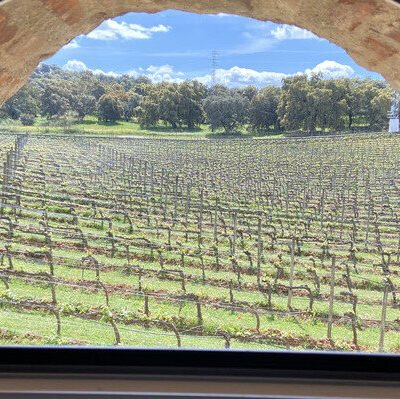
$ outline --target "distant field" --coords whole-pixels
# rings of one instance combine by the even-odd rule
[[[400,201],[400,136],[381,134],[330,138],[262,140],[216,140],[210,141],[162,139],[75,138],[71,136],[46,137],[1,135],[0,160],[3,166],[0,211],[0,344],[80,344],[210,348],[380,350],[400,352]]]
[[[38,118],[33,126],[22,126],[21,124],[11,121],[6,124],[0,124],[0,132],[5,132],[9,129],[15,132],[24,133],[55,134],[68,134],[70,135],[77,134],[124,136],[165,138],[169,137],[182,138],[210,138],[227,137],[222,131],[211,132],[208,125],[203,125],[192,130],[185,128],[172,129],[161,124],[157,127],[144,129],[137,122],[131,121],[119,121],[114,123],[108,122],[102,122],[94,117],[86,117],[83,121],[71,120],[64,123],[62,119],[50,120],[50,121],[45,118]],[[251,132],[244,129],[234,134],[240,137],[266,136],[267,135],[279,136],[282,135],[270,132],[260,133]]]
[[[161,123],[157,126],[152,128],[142,128],[137,122],[133,121],[104,122],[100,121],[96,117],[88,116],[83,120],[69,119],[65,120],[62,118],[49,120],[42,117],[37,117],[33,126],[22,126],[20,122],[11,120],[0,120],[0,133],[6,133],[9,131],[20,133],[27,133],[56,135],[79,135],[83,134],[94,135],[117,136],[147,137],[162,138],[176,138],[195,139],[237,137],[243,138],[258,137],[283,137],[285,133],[272,131],[258,132],[252,131],[250,127],[243,127],[235,133],[228,135],[221,130],[212,132],[207,124],[203,124],[193,129],[181,128],[174,129]]]
[[[156,127],[142,128],[139,123],[133,120],[127,121],[107,122],[103,122],[92,116],[88,116],[81,120],[65,118],[48,119],[41,117],[37,117],[33,126],[24,126],[18,121],[7,119],[0,119],[0,134],[7,134],[7,132],[34,134],[79,136],[82,135],[113,136],[117,137],[121,136],[159,138],[190,139],[251,138],[278,138],[296,136],[307,136],[307,132],[263,131],[255,131],[249,126],[243,126],[238,130],[229,134],[221,130],[211,131],[209,125],[203,124],[193,129],[181,128],[174,128],[164,125],[160,122]],[[335,132],[327,130],[316,130],[313,135],[328,136],[338,134],[343,135],[356,133],[351,131]],[[355,131],[359,133],[363,132],[375,134],[370,131],[368,126],[354,124]]]

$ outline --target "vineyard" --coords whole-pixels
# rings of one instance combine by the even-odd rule
[[[0,344],[43,344],[108,345],[250,349],[305,349],[383,351],[400,352],[400,136],[377,134],[327,138],[293,139],[192,140],[99,138],[58,136],[2,135],[0,141],[1,174],[0,211]]]

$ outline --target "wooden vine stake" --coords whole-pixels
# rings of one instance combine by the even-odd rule
[[[381,320],[380,333],[379,348],[379,352],[383,352],[384,350],[385,329],[386,325],[386,319],[387,303],[389,287],[387,283],[385,281],[384,286],[384,290],[382,304]]]
[[[262,221],[260,215],[258,218],[258,226],[257,251],[257,283],[259,288],[261,284],[261,275],[262,247],[261,233],[262,225]]]
[[[230,302],[231,303],[235,302],[234,301],[233,290],[233,284],[232,280],[230,280],[229,285]]]
[[[57,284],[54,277],[54,272],[53,257],[51,247],[50,250],[45,252],[44,251],[44,255],[47,260],[47,261],[49,268],[49,282],[51,290],[52,300],[52,310],[51,310],[54,315],[56,319],[57,326],[56,333],[59,338],[61,335],[61,321],[60,312],[58,306],[56,291],[56,288]]]
[[[201,331],[202,331],[203,327],[203,320],[201,304],[200,300],[197,297],[196,303],[197,315],[197,319],[198,325]]]
[[[181,337],[179,332],[175,325],[173,323],[162,320],[155,320],[155,323],[166,327],[172,330],[176,338],[177,342],[177,347],[180,348],[182,347]]]
[[[115,345],[120,345],[121,343],[121,338],[119,330],[116,323],[115,324],[114,316],[110,307],[108,290],[107,289],[105,285],[99,280],[97,280],[97,284],[102,288],[105,296],[106,306],[108,312],[108,316],[107,317],[110,324],[113,330],[115,338]]]
[[[258,312],[257,309],[250,308],[249,311],[251,313],[255,316],[256,324],[256,329],[257,333],[260,333],[260,317]]]
[[[222,336],[224,338],[225,342],[225,349],[230,349],[231,343],[231,338],[230,334],[220,329],[217,329],[216,332],[216,334]]]
[[[328,339],[332,339],[332,335],[333,315],[333,309],[335,290],[335,256],[332,256],[331,274],[330,279],[330,288],[329,305],[328,324],[327,337]]]
[[[146,316],[148,317],[150,316],[149,305],[149,298],[147,293],[145,290],[144,295],[144,311]]]
[[[287,306],[289,310],[292,310],[292,302],[293,288],[294,268],[295,263],[294,261],[295,241],[293,237],[292,240],[289,245],[291,258],[290,259],[290,269],[289,284],[288,297],[288,301]]]

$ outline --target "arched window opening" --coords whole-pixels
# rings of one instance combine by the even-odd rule
[[[310,32],[291,25],[280,25],[226,14],[198,15],[172,11],[156,14],[128,14],[106,21],[93,31],[69,42],[60,52],[36,68],[26,85],[0,108],[1,156],[0,249],[0,344],[123,345],[133,347],[178,347],[259,350],[292,349],[398,352],[400,345],[398,330],[400,235],[398,193],[400,136],[392,133],[398,132],[398,96],[381,76],[361,68],[341,49]]]

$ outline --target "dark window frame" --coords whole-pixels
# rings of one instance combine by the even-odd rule
[[[243,376],[281,378],[330,379],[368,381],[400,381],[400,355],[392,354],[304,351],[300,352],[286,351],[195,350],[189,349],[145,349],[109,347],[103,348],[96,347],[2,346],[0,350],[0,374],[58,374],[70,373],[108,375],[126,374],[133,375],[171,375],[227,377]]]

